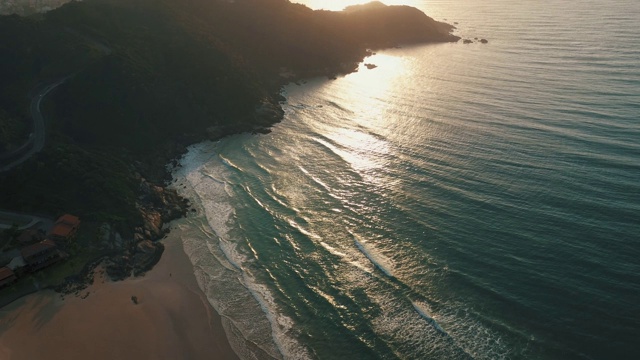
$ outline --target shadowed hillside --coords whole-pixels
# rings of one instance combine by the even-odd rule
[[[238,0],[234,2],[207,0],[87,0],[68,4],[45,14],[27,18],[12,16],[0,17],[0,106],[6,114],[2,118],[29,118],[29,97],[36,85],[67,78],[42,104],[49,123],[48,144],[44,151],[14,171],[13,175],[0,178],[0,187],[10,190],[0,195],[3,206],[18,207],[22,210],[55,211],[71,208],[81,216],[98,217],[108,213],[130,213],[135,201],[133,196],[125,196],[119,201],[113,200],[117,195],[135,193],[137,184],[130,175],[137,171],[158,181],[164,172],[164,163],[184,149],[184,145],[206,138],[213,138],[244,131],[265,131],[282,117],[278,93],[281,86],[290,80],[319,75],[333,76],[353,71],[370,50],[409,43],[457,41],[450,33],[452,26],[435,21],[416,9],[404,6],[386,6],[379,3],[351,7],[342,12],[318,11],[283,0]],[[43,170],[57,173],[53,183],[38,173]],[[105,168],[95,168],[91,159]],[[294,76],[287,78],[280,76],[284,72]],[[91,192],[91,188],[112,190]],[[66,165],[63,171],[56,171],[56,167]]]

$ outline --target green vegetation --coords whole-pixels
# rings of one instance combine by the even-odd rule
[[[301,5],[282,0],[238,0],[234,2],[207,0],[87,0],[71,3],[41,16],[26,18],[15,16],[0,17],[0,109],[0,135],[8,139],[16,133],[10,119],[29,118],[29,96],[37,86],[68,78],[43,101],[43,112],[49,122],[46,149],[8,174],[0,174],[0,202],[3,207],[26,212],[73,213],[86,220],[120,222],[133,226],[140,221],[136,206],[139,183],[138,172],[157,181],[161,179],[165,163],[190,143],[209,136],[218,136],[245,131],[263,131],[282,117],[277,90],[288,80],[279,76],[283,69],[295,73],[297,78],[350,72],[373,49],[408,43],[458,40],[450,32],[453,27],[435,21],[411,7],[388,7],[378,3],[350,8],[344,12],[313,11]],[[257,115],[257,108],[269,110]]]
[[[138,219],[135,207],[135,191],[138,184],[133,175],[133,169],[122,160],[121,156],[100,149],[84,149],[70,142],[58,141],[44,151],[36,155],[33,160],[26,163],[19,169],[3,179],[0,186],[4,189],[12,189],[12,191],[0,193],[0,201],[4,204],[12,204],[12,210],[27,212],[37,210],[55,214],[67,213],[82,214],[86,219],[111,220]]]
[[[0,153],[4,151],[12,150],[20,146],[27,140],[28,132],[28,127],[24,119],[17,118],[11,115],[3,109],[0,109]]]
[[[22,145],[31,130],[30,102],[44,87],[66,79],[39,104],[46,121],[46,144],[44,149],[7,173],[0,173],[0,205],[5,209],[27,213],[61,214],[70,212],[83,220],[76,241],[61,245],[70,258],[22,278],[2,291],[1,301],[9,301],[41,287],[61,286],[76,292],[86,280],[88,265],[105,256],[111,256],[110,273],[125,277],[133,271],[144,271],[162,252],[162,245],[145,245],[145,252],[137,249],[142,237],[156,239],[163,234],[148,231],[162,226],[148,221],[162,217],[163,223],[184,213],[186,206],[177,196],[149,189],[158,189],[141,178],[158,183],[166,177],[165,164],[191,144],[205,138],[214,138],[245,131],[264,132],[282,117],[279,90],[286,82],[312,76],[333,76],[353,71],[371,50],[407,43],[457,41],[448,24],[439,23],[412,7],[388,7],[379,3],[351,7],[343,12],[315,11],[284,0],[88,0],[70,3],[46,14],[30,17],[0,16],[0,152]],[[105,240],[100,228],[106,222],[127,241]],[[15,248],[15,227],[0,235],[0,245]],[[70,276],[79,274],[74,282],[68,282]],[[287,79],[281,73],[296,74]]]

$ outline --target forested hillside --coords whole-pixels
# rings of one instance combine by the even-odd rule
[[[0,104],[5,118],[29,118],[29,98],[36,86],[66,79],[42,104],[48,122],[47,145],[43,151],[10,174],[0,174],[1,206],[26,211],[70,211],[93,219],[135,212],[136,171],[159,181],[165,162],[191,142],[244,131],[265,131],[282,117],[278,94],[280,87],[288,81],[318,75],[332,76],[353,71],[370,50],[409,43],[455,41],[459,39],[451,34],[452,26],[434,21],[416,9],[404,6],[387,6],[377,3],[352,7],[342,12],[317,11],[283,0],[238,0],[234,2],[210,0],[87,0],[72,2],[45,14],[26,18],[15,16],[0,17]]]

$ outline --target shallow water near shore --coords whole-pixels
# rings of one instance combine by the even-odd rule
[[[465,38],[487,38],[489,43],[428,45],[385,50],[364,61],[378,66],[333,80],[316,79],[284,89],[286,118],[267,135],[240,135],[192,146],[174,173],[174,186],[191,199],[197,211],[187,222],[192,231],[183,240],[200,285],[212,305],[225,317],[231,343],[242,358],[461,359],[632,359],[640,353],[635,336],[640,332],[640,124],[640,40],[637,36],[640,3],[634,1],[576,2],[557,0],[518,3],[496,0],[482,2],[450,1],[410,2],[436,19],[459,23],[457,34]]]

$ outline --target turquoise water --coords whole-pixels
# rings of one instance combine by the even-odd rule
[[[214,307],[223,315],[232,344],[243,358],[400,359],[631,359],[640,357],[640,124],[640,38],[637,31],[640,1],[460,1],[411,2],[436,19],[457,22],[459,36],[489,39],[489,44],[444,44],[408,47],[382,51],[365,61],[379,66],[333,80],[316,79],[284,89],[286,118],[268,135],[240,135],[192,146],[175,173],[175,186],[193,201],[198,211],[189,219],[182,239],[202,287]]]

